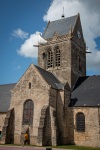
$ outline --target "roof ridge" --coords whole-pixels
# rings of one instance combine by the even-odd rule
[[[61,84],[61,83],[56,76],[52,73],[36,65],[35,66],[44,79],[46,82],[54,88],[58,88],[57,87],[55,83],[57,83]]]
[[[76,15],[72,15],[74,16],[70,16],[65,18],[56,19],[58,20],[49,21],[49,23],[55,22],[55,21],[68,19],[74,17],[78,16]]]
[[[35,66],[48,73],[51,74],[60,82],[58,79],[53,73],[46,70],[36,65]]]

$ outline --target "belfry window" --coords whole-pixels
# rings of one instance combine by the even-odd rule
[[[60,51],[59,47],[56,47],[55,50],[55,65],[56,67],[60,66]]]
[[[33,123],[33,113],[34,105],[32,100],[27,100],[26,102],[25,100],[23,111],[23,125],[32,125]]]
[[[49,68],[53,67],[53,54],[50,48],[47,53],[47,68]]]
[[[76,130],[80,132],[85,132],[85,117],[83,113],[82,112],[78,112],[80,113],[77,113],[76,118]]]

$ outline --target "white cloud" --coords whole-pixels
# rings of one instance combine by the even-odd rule
[[[63,12],[63,8],[64,6],[64,11],[65,17],[67,17],[75,15],[79,12],[80,14],[82,25],[84,35],[87,45],[92,53],[91,54],[87,54],[87,70],[97,73],[98,73],[98,70],[100,70],[100,49],[98,50],[96,49],[97,45],[94,40],[95,39],[100,36],[100,0],[53,0],[50,7],[49,8],[47,12],[43,17],[44,21],[51,21],[55,20],[60,19]]]
[[[22,31],[22,30],[18,28],[19,29],[13,30],[12,35],[13,36],[19,38],[24,39],[28,38],[28,33],[24,31]]]
[[[37,57],[38,53],[38,48],[33,46],[34,45],[38,45],[38,39],[39,41],[37,32],[35,33],[31,35],[30,35],[29,39],[25,40],[25,41],[21,46],[19,50],[17,50],[18,54],[19,54],[25,57],[29,57],[32,58]]]

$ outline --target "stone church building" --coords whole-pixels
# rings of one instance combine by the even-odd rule
[[[31,64],[23,75],[16,84],[10,84],[0,85],[0,135],[2,135],[0,141],[2,143],[8,143],[21,144],[23,141],[23,134],[27,132],[29,136],[29,143],[32,145],[36,145],[40,146],[47,145],[52,145],[54,146],[59,145],[74,144],[83,146],[87,146],[100,147],[100,75],[96,76],[86,76],[86,44],[83,35],[81,23],[79,14],[66,18],[62,18],[56,21],[48,22],[47,26],[43,34],[43,38],[48,42],[44,45],[39,43],[38,52],[38,66]]]

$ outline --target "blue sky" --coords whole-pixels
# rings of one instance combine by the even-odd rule
[[[25,38],[21,39],[22,38],[12,36],[14,30],[20,29],[23,31],[28,33],[28,38],[30,35],[31,34],[37,32],[35,31],[39,31],[43,32],[45,25],[46,27],[46,22],[43,21],[43,16],[46,12],[50,5],[50,0],[42,0],[44,1],[38,0],[0,0],[0,44],[0,66],[1,70],[0,77],[0,84],[13,83],[17,82],[25,71],[29,66],[31,63],[35,63],[37,62],[36,59],[28,58],[22,56],[17,53],[17,48],[18,50],[23,42],[24,44]]]
[[[87,75],[89,75],[100,74],[100,7],[100,1],[98,0],[87,0],[89,1],[83,0],[85,1],[79,0],[26,0],[0,0],[0,70],[1,68],[0,75],[0,84],[16,83],[19,80],[31,63],[37,64],[37,49],[33,47],[36,37],[36,32],[38,31],[43,33],[44,30],[48,21],[53,20],[60,19],[62,14],[63,6],[64,8],[65,17],[69,17],[70,16],[75,15],[79,12],[80,13],[83,30],[87,45],[89,50],[92,51],[92,54],[88,54],[87,59]]]

